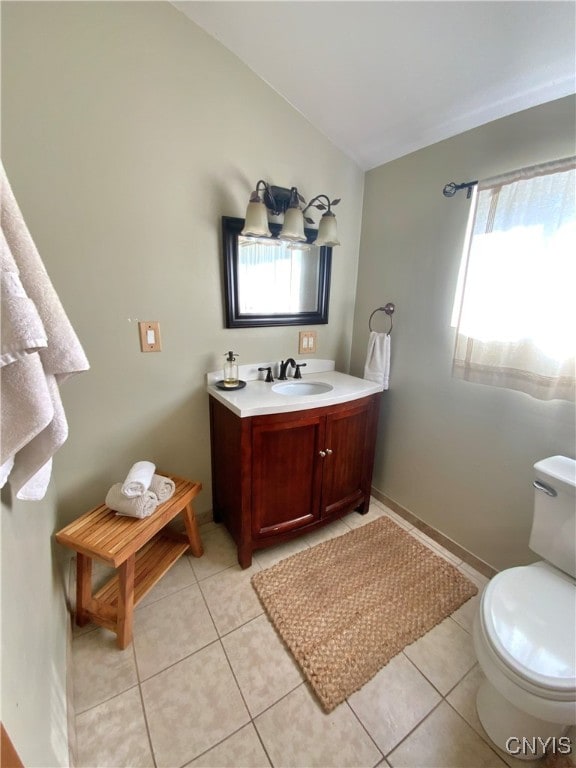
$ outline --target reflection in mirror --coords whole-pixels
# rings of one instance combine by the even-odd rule
[[[295,243],[269,238],[260,238],[240,235],[245,220],[223,216],[223,233],[227,327],[244,327],[327,323],[328,317],[331,248],[316,246],[312,242]],[[281,226],[272,223],[270,227],[275,235]],[[312,241],[317,233],[312,230],[306,233]]]
[[[239,311],[241,315],[276,314],[281,315],[315,311],[317,303],[319,278],[320,248],[312,244],[293,243],[276,240],[249,237],[240,235],[238,239],[238,265]]]

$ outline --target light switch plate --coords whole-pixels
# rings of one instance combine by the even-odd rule
[[[309,339],[308,344],[308,349],[309,353],[316,353],[317,343],[317,336],[316,331],[309,331],[308,334]]]
[[[160,330],[158,321],[140,321],[139,324],[141,352],[160,352],[161,350]]]
[[[300,331],[299,334],[299,354],[308,354],[316,352],[316,331]]]

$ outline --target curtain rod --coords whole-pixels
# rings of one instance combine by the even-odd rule
[[[444,196],[449,197],[453,197],[458,190],[467,189],[467,199],[471,198],[472,188],[478,184],[478,180],[475,181],[471,181],[458,184],[451,182],[445,185],[443,191]]]

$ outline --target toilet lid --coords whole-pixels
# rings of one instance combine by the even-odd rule
[[[549,567],[527,566],[508,569],[499,573],[488,583],[482,601],[482,614],[486,630],[496,653],[517,673],[533,683],[544,688],[566,691],[576,689],[576,586],[570,581]]]

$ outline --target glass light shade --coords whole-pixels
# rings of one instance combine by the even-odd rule
[[[260,199],[255,201],[252,197],[247,207],[244,228],[240,234],[250,236],[262,236],[271,237],[272,235],[268,225],[268,218],[266,206]]]
[[[322,216],[318,230],[318,236],[315,241],[315,244],[319,246],[336,246],[340,245],[337,233],[337,224],[335,215],[331,212],[327,212]]]
[[[296,242],[306,242],[306,236],[304,232],[304,219],[302,211],[296,207],[291,207],[286,210],[284,218],[284,223],[279,236],[280,239]]]

